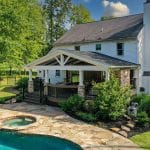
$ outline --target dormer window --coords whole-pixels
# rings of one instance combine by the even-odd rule
[[[75,46],[75,50],[78,51],[80,51],[80,46]]]
[[[96,51],[101,51],[101,44],[96,44]]]
[[[124,43],[117,43],[117,55],[120,56],[124,55]]]

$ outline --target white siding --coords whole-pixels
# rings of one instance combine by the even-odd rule
[[[145,3],[144,6],[144,43],[143,56],[144,60],[143,58],[143,63],[142,68],[143,72],[146,71],[150,71],[150,3]],[[150,93],[150,76],[142,76],[142,85],[145,89],[146,94],[147,93]]]
[[[142,29],[138,36],[137,40],[138,44],[137,46],[138,52],[138,57],[137,55],[138,60],[138,64],[142,65],[141,66],[139,70],[139,76],[138,74],[139,82],[139,87],[143,87],[142,79],[143,71],[143,56],[144,42],[144,29]]]
[[[146,3],[144,6],[144,49],[143,53],[144,61],[144,67],[145,71],[150,71],[150,3]]]
[[[128,40],[124,41],[116,41],[100,42],[101,44],[101,51],[96,51],[96,43],[91,43],[81,44],[77,44],[80,45],[80,51],[90,51],[97,52],[111,56],[117,58],[128,61],[136,63],[138,63],[137,55],[138,55],[137,45],[137,41],[135,40]],[[117,50],[116,43],[119,42],[123,42],[124,44],[124,55],[122,56],[118,56],[117,54]],[[74,46],[76,45],[68,45],[64,46],[58,46],[53,49],[53,50],[58,49],[74,50]]]
[[[67,45],[65,46],[57,46],[52,49],[53,50],[59,49],[68,50],[74,50],[74,46],[72,45]]]
[[[53,84],[60,83],[64,81],[64,76],[65,72],[64,71],[60,71],[60,76],[56,76],[56,71],[49,70],[49,78],[51,83]]]

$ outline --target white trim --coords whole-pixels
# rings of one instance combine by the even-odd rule
[[[88,60],[85,58],[78,56],[80,55],[76,55],[72,53],[70,52],[72,51],[68,52],[62,51],[63,54],[64,52],[64,54],[69,56],[73,58],[77,58],[75,59],[79,60],[89,63],[93,65],[97,65],[95,66],[100,65],[104,65],[102,66],[107,67],[110,65],[103,64],[99,62],[93,61],[89,59]]]
[[[77,71],[81,70],[88,71],[106,71],[107,69],[108,68],[104,68],[99,66],[32,66],[34,67],[30,67],[37,70],[43,70],[41,69],[48,70],[68,70]]]
[[[88,59],[87,61],[87,59],[71,53],[71,50],[70,52],[66,52],[62,50],[55,50],[57,51],[53,51],[51,52],[45,56],[40,58],[25,66],[26,69],[29,69],[31,67],[47,61],[58,56],[63,54],[69,56],[67,57],[71,57],[74,58],[78,60],[84,61],[93,65],[97,65],[95,66],[100,65],[105,67],[105,68],[109,67],[109,65],[103,64],[99,62],[93,61]]]
[[[79,86],[83,86],[84,84],[83,83],[84,77],[84,73],[81,69],[79,72]]]
[[[61,64],[61,62],[58,57],[55,57],[56,61],[60,64]]]
[[[110,80],[110,72],[108,71],[106,71],[106,81]]]
[[[45,81],[44,79],[45,83],[48,83],[48,70],[45,70]]]
[[[133,65],[131,66],[111,66],[109,67],[113,69],[117,68],[115,69],[119,68],[121,69],[124,68],[139,68],[140,66],[141,65],[138,66],[134,65],[136,66]]]
[[[62,54],[60,55],[61,61],[61,66],[64,66],[64,55]]]
[[[32,81],[32,70],[30,68],[29,73],[29,81]]]
[[[137,68],[137,66],[136,65],[128,66],[113,66],[106,64],[96,61],[81,57],[78,55],[73,54],[70,50],[70,53],[69,51],[61,50],[57,50],[50,52],[50,53],[43,57],[25,66],[26,69],[35,68],[34,66],[38,65],[39,64],[43,63],[53,58],[54,58],[58,61],[61,66],[64,66],[71,56],[71,58],[74,58],[78,60],[83,61],[96,66],[96,67],[99,66],[102,68],[106,69],[107,68]],[[62,55],[66,55],[69,56],[65,59],[67,60],[64,60],[64,56]],[[60,60],[56,57],[61,56],[61,60]],[[53,68],[53,67],[54,66],[50,67]],[[84,66],[85,68],[87,67],[85,66]],[[67,67],[69,67],[68,65]],[[63,70],[62,68],[61,70]]]
[[[67,63],[70,58],[69,55],[64,62],[64,65]]]
[[[60,51],[54,51],[50,53],[32,62],[26,65],[25,68],[27,68],[27,69],[32,66],[34,66],[47,61],[51,59],[52,58],[54,58],[60,55],[61,54]]]

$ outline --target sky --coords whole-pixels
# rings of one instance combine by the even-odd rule
[[[76,4],[82,4],[88,9],[91,14],[92,18],[95,20],[100,20],[101,16],[111,16],[118,17],[130,15],[135,14],[142,13],[143,11],[143,4],[144,0],[71,0]]]

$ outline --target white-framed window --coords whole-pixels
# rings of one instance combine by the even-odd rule
[[[117,55],[119,56],[123,56],[124,54],[124,43],[117,43]]]
[[[60,75],[60,70],[56,70],[55,75],[57,77],[61,76]]]
[[[96,51],[101,51],[101,44],[99,43],[100,44],[96,44]]]

